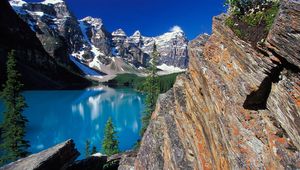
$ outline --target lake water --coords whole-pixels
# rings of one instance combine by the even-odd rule
[[[68,139],[73,139],[76,145],[76,147],[81,153],[80,159],[84,157],[85,149],[85,141],[90,140],[92,145],[96,146],[98,152],[101,148],[101,145],[104,133],[104,127],[109,117],[111,117],[117,132],[120,149],[124,151],[132,148],[136,141],[140,138],[139,133],[141,126],[141,119],[144,108],[144,95],[131,89],[124,88],[114,89],[103,86],[84,90],[58,91],[26,91],[24,94],[28,107],[24,113],[29,121],[27,128],[27,134],[26,139],[30,141],[31,146],[29,150],[32,154],[53,146]],[[0,102],[0,111],[3,112],[3,104]]]

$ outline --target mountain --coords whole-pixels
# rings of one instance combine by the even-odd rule
[[[159,59],[159,68],[168,72],[174,72],[183,71],[187,68],[188,60],[188,56],[187,47],[188,41],[183,31],[177,25],[168,32],[160,36],[154,37],[149,37],[143,36],[138,30],[131,36],[127,36],[125,32],[121,29],[111,32],[107,31],[102,20],[98,18],[88,17],[78,20],[68,8],[66,3],[61,0],[48,0],[38,3],[30,3],[20,0],[10,0],[11,5],[22,19],[26,22],[36,34],[43,45],[45,50],[58,62],[64,65],[69,66],[73,62],[80,67],[85,74],[92,76],[96,76],[100,77],[106,75],[111,75],[121,73],[144,73],[149,63],[153,45],[155,42],[161,55]]]
[[[0,84],[3,84],[5,80],[6,70],[6,59],[7,53],[14,49],[16,53],[18,68],[22,75],[22,81],[25,85],[25,89],[57,89],[72,88],[80,86],[86,86],[90,84],[88,81],[80,76],[81,71],[72,63],[67,67],[56,62],[46,51],[42,43],[30,27],[17,15],[6,0],[0,2],[0,11],[1,9],[0,18],[0,68]]]
[[[100,156],[99,161],[90,158],[71,164],[71,167],[86,168],[97,163],[120,164],[118,169],[134,169],[138,170],[151,169],[194,169],[198,170],[207,169],[252,169],[256,170],[265,169],[300,169],[300,59],[299,55],[300,35],[300,4],[298,0],[283,0],[274,22],[263,41],[255,42],[245,40],[237,34],[226,23],[228,16],[224,14],[214,17],[212,35],[201,35],[189,43],[188,48],[190,59],[187,73],[179,75],[173,88],[166,93],[160,95],[148,127],[141,141],[140,147],[136,153],[123,153],[110,157]],[[10,164],[7,168],[22,167],[35,161],[38,166],[41,161],[35,159],[42,154],[56,150],[57,146],[48,150]],[[73,147],[68,147],[60,153],[67,161],[57,162],[56,166],[67,167],[63,164],[75,156],[67,154],[76,152],[73,144],[68,142]],[[118,30],[114,33],[115,41],[125,42],[127,37],[122,30]],[[57,158],[57,155],[48,154],[44,157],[42,164],[53,163],[52,158]],[[138,31],[131,38],[134,44],[144,45],[139,43],[142,37]],[[69,146],[65,143],[58,146]],[[105,158],[108,162],[101,160],[100,158]],[[243,27],[243,31],[250,31]],[[50,169],[53,165],[47,165]]]

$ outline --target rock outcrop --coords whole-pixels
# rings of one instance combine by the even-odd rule
[[[57,170],[66,168],[69,164],[69,163],[73,161],[79,156],[79,152],[75,149],[75,145],[72,140],[68,140],[51,148],[36,154],[34,154],[25,158],[21,159],[17,161],[0,168],[0,170],[53,170]]]
[[[300,107],[299,103],[300,95],[299,44],[300,40],[299,17],[300,2],[293,0],[283,0],[281,9],[264,45],[260,45],[256,48],[238,38],[225,24],[225,15],[221,15],[213,19],[213,32],[211,36],[200,36],[188,44],[190,60],[187,74],[179,76],[172,90],[160,96],[150,124],[143,138],[135,163],[135,169],[279,169],[300,169]]]
[[[64,169],[69,170],[101,170],[105,164],[107,160],[107,157],[105,156],[99,156],[101,157],[95,156],[91,156],[87,158],[82,160],[79,160],[69,165]]]
[[[134,163],[136,156],[136,151],[129,151],[113,155],[108,157],[99,153],[90,156],[84,159],[80,160],[76,160],[80,154],[75,147],[74,141],[70,139],[62,143],[48,149],[40,152],[18,160],[2,167],[0,167],[0,170],[103,170],[101,169],[108,170],[113,170],[117,169],[126,170],[130,170],[134,169]]]
[[[288,62],[292,63],[298,67],[300,68],[300,54],[299,56],[300,50],[299,52],[300,43],[299,38],[300,24],[299,20],[300,16],[300,8],[299,1],[294,0],[288,3],[286,2],[282,3],[282,7],[279,13],[279,15],[275,24],[270,32],[270,36],[268,36],[267,40],[267,44],[268,48],[269,48],[281,56],[285,56],[284,57]]]

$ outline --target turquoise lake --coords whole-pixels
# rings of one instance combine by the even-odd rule
[[[26,116],[29,121],[27,128],[27,132],[26,139],[30,141],[31,146],[29,150],[32,154],[53,146],[68,139],[73,139],[77,148],[81,154],[80,158],[83,158],[85,153],[85,144],[86,140],[90,140],[92,145],[96,146],[99,153],[103,137],[105,124],[110,116],[111,117],[117,132],[120,150],[124,151],[131,149],[138,139],[140,139],[139,132],[141,128],[141,120],[144,109],[144,104],[145,96],[133,89],[121,88],[114,89],[103,86],[81,90],[59,91],[25,91],[24,94],[28,107],[23,114]],[[4,111],[3,103],[0,102],[0,112]]]

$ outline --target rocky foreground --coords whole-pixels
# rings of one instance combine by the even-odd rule
[[[173,89],[160,97],[156,110],[152,116],[152,120],[143,140],[135,162],[135,169],[300,169],[300,66],[299,62],[300,56],[299,46],[300,40],[300,2],[295,0],[287,0],[282,2],[281,10],[264,44],[258,45],[258,50],[249,44],[241,40],[224,24],[225,16],[223,15],[213,18],[213,33],[210,37],[200,36],[189,44],[189,52],[190,60],[188,74],[178,77]]]
[[[77,150],[73,141],[74,140],[68,140],[64,142],[46,150],[36,154],[33,154],[27,157],[14,162],[0,168],[0,170],[61,170],[100,170],[105,168],[106,170],[121,169],[128,169],[132,168],[133,163],[136,156],[136,152],[130,151],[125,153],[113,155],[114,156],[109,157],[100,154],[96,154],[85,159],[81,160],[75,160],[81,154]],[[121,161],[122,165],[118,166]]]
[[[211,36],[204,35],[197,38],[189,44],[189,52],[190,60],[187,74],[179,76],[172,90],[160,96],[156,110],[153,114],[151,122],[142,140],[141,146],[136,156],[133,154],[121,160],[119,169],[185,169],[300,169],[300,73],[300,2],[296,0],[284,0],[276,20],[265,42],[254,47],[238,38],[225,24],[225,15],[216,16],[213,21],[213,32]]]

